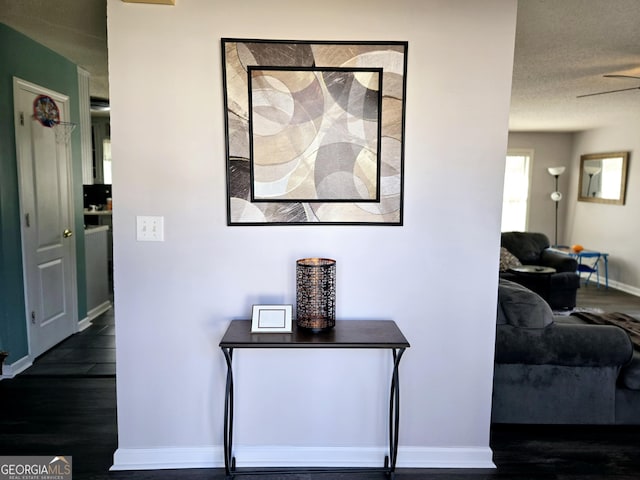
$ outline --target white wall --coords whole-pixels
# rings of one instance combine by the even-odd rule
[[[337,259],[337,316],[342,319],[395,319],[411,343],[401,365],[401,422],[399,466],[490,466],[489,436],[502,181],[506,148],[516,9],[516,0],[432,0],[300,2],[296,0],[225,2],[180,0],[175,7],[142,5],[108,0],[108,25],[114,170],[114,240],[119,444],[114,469],[220,466],[225,365],[217,344],[231,319],[248,317],[252,302],[295,303],[295,259],[308,256],[325,256]],[[227,227],[220,37],[325,40],[408,40],[409,46],[405,165],[405,227]],[[371,463],[371,452],[385,445],[389,358],[375,352],[236,352],[238,464],[266,454],[266,462],[279,463],[293,455],[309,463],[325,444],[347,464]],[[135,215],[165,216],[164,243],[135,242]]]
[[[640,113],[637,118],[627,118],[617,124],[604,128],[577,133],[573,150],[573,174],[569,192],[570,198],[577,199],[578,193],[579,166],[580,156],[585,154],[621,151],[630,151],[625,205],[613,205],[574,201],[568,212],[567,223],[570,233],[568,239],[571,243],[579,243],[588,248],[609,252],[609,272],[610,284],[618,288],[640,296],[640,259],[637,254],[637,240],[640,233],[640,198],[638,186],[640,182],[640,170],[637,155],[640,150],[640,138],[637,131],[640,126]]]
[[[548,167],[563,166],[567,167],[566,172],[558,178],[559,191],[564,195],[558,206],[558,244],[566,244],[566,224],[565,220],[568,203],[573,202],[575,197],[568,197],[568,187],[571,174],[573,138],[573,133],[509,132],[508,149],[529,149],[534,151],[533,160],[531,167],[531,179],[529,197],[529,206],[527,231],[545,233],[552,244],[554,242],[555,226],[555,203],[551,200],[550,195],[555,189],[555,178],[548,173]]]

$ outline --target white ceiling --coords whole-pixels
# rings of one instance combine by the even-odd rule
[[[640,0],[519,0],[510,124],[512,131],[575,131],[593,128],[637,114],[640,110],[640,89],[577,99],[577,95],[622,88],[640,87],[640,80],[613,78],[603,78],[604,74],[627,74],[640,76]],[[73,61],[91,73],[90,95],[108,99],[106,0],[0,0],[0,21],[23,33]],[[469,88],[473,88],[473,72],[469,72]],[[168,8],[150,6],[146,8]]]
[[[577,99],[576,95],[640,86],[640,80],[612,78],[603,78],[604,74],[627,74],[640,76],[640,0],[519,0],[510,119],[510,129],[516,131],[576,131],[598,127],[640,112],[640,89]]]
[[[0,21],[62,55],[91,73],[90,88],[91,97],[108,98],[108,64],[107,49],[106,0],[0,0]]]

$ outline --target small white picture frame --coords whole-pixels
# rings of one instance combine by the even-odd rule
[[[251,333],[279,333],[292,331],[292,305],[253,305]]]

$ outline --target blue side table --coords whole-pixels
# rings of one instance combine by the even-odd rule
[[[604,266],[605,278],[605,287],[608,288],[608,253],[592,250],[585,249],[579,252],[573,251],[570,247],[564,246],[555,246],[548,249],[550,250],[570,256],[574,258],[578,261],[578,267],[577,272],[580,276],[583,273],[588,273],[585,283],[586,286],[589,282],[591,277],[596,272],[597,285],[598,289],[600,285],[599,276],[599,269],[601,260]],[[595,259],[594,263],[590,265],[583,263],[583,259],[588,259]]]

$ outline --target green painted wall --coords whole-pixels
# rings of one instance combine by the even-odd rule
[[[79,124],[79,96],[77,66],[63,57],[0,22],[0,349],[11,353],[4,363],[11,364],[28,354],[26,319],[23,285],[18,185],[13,110],[13,76],[66,95],[70,98],[70,120]],[[73,189],[74,194],[78,293],[78,319],[84,319],[87,313],[83,226],[82,171],[79,129],[72,135]]]

